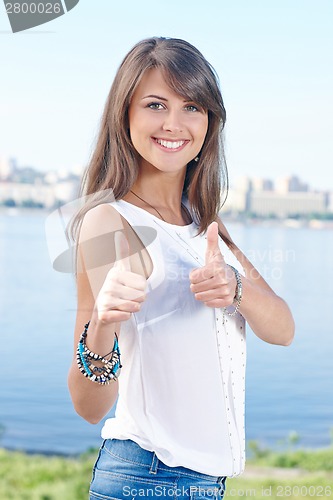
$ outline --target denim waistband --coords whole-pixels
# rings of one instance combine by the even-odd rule
[[[160,460],[154,451],[149,451],[143,448],[132,440],[128,439],[125,440],[113,438],[104,440],[102,446],[112,455],[123,460],[139,466],[149,467],[150,474],[156,474],[158,470],[162,470],[182,476],[190,477],[200,479],[216,482],[222,484],[225,480],[225,476],[213,476],[201,473],[181,466],[173,467],[167,465]]]

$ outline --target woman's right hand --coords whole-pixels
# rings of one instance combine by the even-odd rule
[[[97,297],[95,304],[94,313],[96,321],[105,324],[121,322],[128,320],[133,312],[139,311],[141,304],[145,299],[146,284],[146,280],[143,276],[131,271],[129,245],[127,239],[122,231],[117,231],[114,236],[115,250],[115,263],[108,273]]]

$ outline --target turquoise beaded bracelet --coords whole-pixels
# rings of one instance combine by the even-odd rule
[[[112,351],[104,356],[101,356],[89,350],[86,344],[87,333],[90,322],[88,322],[85,326],[84,330],[80,337],[77,348],[76,359],[79,369],[83,375],[92,381],[104,385],[109,384],[111,380],[117,380],[122,366],[120,363],[120,351],[116,332]],[[103,364],[100,366],[93,365],[93,361],[99,361]],[[105,357],[110,355],[112,356],[109,360]]]

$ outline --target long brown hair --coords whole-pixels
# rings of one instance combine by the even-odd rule
[[[226,198],[228,190],[228,178],[223,147],[222,132],[227,118],[217,76],[213,68],[198,50],[189,43],[181,39],[152,37],[139,42],[128,53],[119,67],[106,102],[96,146],[82,180],[81,195],[88,195],[88,201],[77,214],[72,222],[71,231],[73,237],[77,236],[83,217],[88,210],[101,203],[110,201],[110,191],[115,200],[121,199],[128,193],[136,179],[139,167],[137,154],[130,139],[128,119],[128,111],[132,96],[146,71],[152,68],[158,68],[162,71],[167,83],[174,92],[183,97],[197,103],[208,112],[208,129],[198,162],[192,161],[188,163],[183,190],[183,194],[187,197],[194,217],[199,227],[199,233],[203,233],[216,217]],[[229,239],[221,234],[228,246],[232,244]]]

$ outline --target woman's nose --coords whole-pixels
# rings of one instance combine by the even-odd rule
[[[180,113],[177,111],[169,110],[165,117],[163,125],[163,130],[173,132],[180,133],[183,129],[183,127]]]

